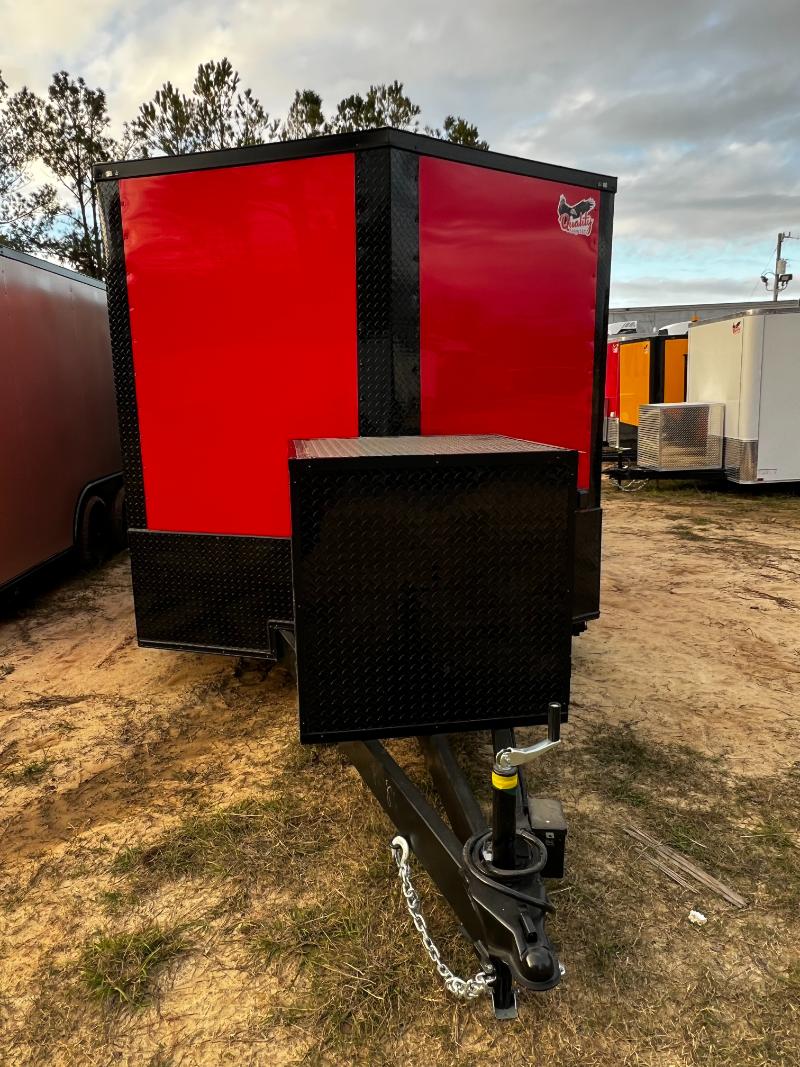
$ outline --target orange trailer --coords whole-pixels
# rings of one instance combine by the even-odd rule
[[[619,340],[618,391],[619,447],[636,447],[639,422],[639,410],[642,405],[656,403],[678,403],[686,400],[688,340],[687,335],[669,336],[657,335]]]

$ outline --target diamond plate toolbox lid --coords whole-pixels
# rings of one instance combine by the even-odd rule
[[[577,452],[498,436],[416,436],[295,441],[290,448],[293,578],[301,741],[324,742],[545,723],[548,703],[557,699],[566,709],[569,699],[574,525]]]
[[[432,458],[450,456],[473,455],[494,455],[500,453],[526,453],[548,451],[569,451],[553,446],[496,435],[437,435],[425,436],[412,435],[391,437],[369,437],[298,440],[292,442],[291,456],[298,459],[325,459],[426,456]]]

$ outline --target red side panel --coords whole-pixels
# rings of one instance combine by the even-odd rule
[[[600,194],[593,190],[423,156],[419,170],[420,221],[421,377],[421,427],[424,434],[496,433],[579,449],[579,487],[589,485],[594,363],[596,283]],[[568,205],[579,207],[574,218],[558,211],[561,193]]]
[[[605,417],[613,416],[618,417],[620,405],[619,386],[620,388],[619,374],[620,346],[618,342],[609,342],[607,346],[605,390]]]
[[[353,436],[358,434],[354,170],[354,156],[343,155],[125,180],[120,185],[138,413],[148,527],[154,530],[276,536],[290,535],[287,447],[291,438]]]

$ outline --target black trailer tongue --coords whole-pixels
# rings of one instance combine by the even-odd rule
[[[542,879],[562,876],[566,828],[559,802],[528,799],[522,767],[558,744],[569,693],[571,626],[572,521],[576,463],[575,453],[506,438],[488,437],[370,438],[294,442],[290,462],[296,665],[301,741],[338,742],[398,830],[392,844],[408,911],[427,951],[450,993],[468,1000],[490,992],[498,1018],[516,1016],[516,985],[543,992],[557,985],[563,972],[544,925],[553,909]],[[449,903],[477,954],[479,971],[471,978],[458,978],[444,962],[428,930],[410,865],[412,852]],[[492,782],[492,817],[488,821],[449,745],[447,733],[490,728],[494,758],[485,769]],[[446,822],[378,738],[418,735]],[[514,726],[547,723],[548,737],[528,747],[516,746]],[[484,652],[493,649],[491,668]]]
[[[555,910],[546,893],[543,877],[562,877],[566,826],[558,800],[529,802],[520,765],[559,743],[561,705],[551,705],[548,739],[529,749],[515,747],[513,730],[492,731],[492,740],[498,759],[492,772],[494,805],[490,828],[445,736],[437,734],[421,739],[434,784],[443,783],[445,788],[436,791],[450,821],[449,827],[381,744],[373,741],[344,743],[342,747],[400,833],[391,841],[408,909],[425,947],[449,991],[464,1000],[490,993],[497,1018],[516,1018],[515,983],[540,992],[557,986],[564,972],[545,930],[546,916]],[[470,979],[457,978],[443,962],[425,924],[421,901],[411,881],[409,854],[411,848],[458,916],[465,934],[471,940],[482,969]],[[519,761],[511,773],[501,770],[503,757]],[[497,785],[496,778],[509,779]]]

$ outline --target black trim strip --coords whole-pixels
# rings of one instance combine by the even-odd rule
[[[17,586],[21,586],[30,579],[61,561],[65,561],[74,554],[75,548],[74,543],[68,547],[40,561],[16,575],[0,583],[0,597],[4,597],[13,591]],[[0,610],[5,606],[1,603]]]
[[[687,352],[684,353],[683,358],[683,399],[685,403],[688,393],[688,336],[687,338]]]
[[[596,188],[612,193],[616,191],[617,179],[611,176],[524,159],[500,153],[476,149],[419,134],[388,128],[383,128],[290,141],[283,141],[234,149],[98,164],[92,169],[95,182],[184,172],[230,166],[237,166],[391,147],[415,153],[498,170],[511,172],[577,186]]]
[[[604,406],[610,288],[614,199],[609,195],[603,195],[600,199],[598,230],[598,249],[595,306],[595,346],[593,394],[592,429],[593,452],[590,468],[589,502],[592,507],[600,506],[602,466]]]
[[[664,389],[665,371],[664,362],[665,356],[664,337],[653,337],[650,342],[649,356],[650,360],[649,371],[650,378],[649,383],[649,403],[664,403]]]
[[[188,652],[266,660],[272,662],[276,662],[278,658],[276,637],[272,636],[273,643],[269,649],[253,648],[229,648],[224,646],[195,644],[184,642],[155,641],[137,638],[137,644],[141,647],[159,650]],[[270,633],[274,635],[280,627],[284,627],[289,624],[283,622],[270,623]]]
[[[119,186],[119,182],[103,182],[98,189],[103,219],[103,230],[106,254],[107,299],[121,448],[124,467],[126,494],[126,507],[129,526],[143,528],[147,525],[133,359]]]
[[[359,434],[365,436],[417,435],[420,431],[419,270],[418,187],[418,156],[389,148],[356,154],[356,264],[359,408]]]

